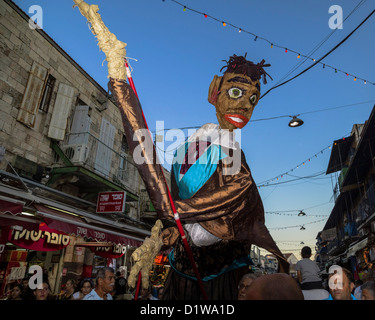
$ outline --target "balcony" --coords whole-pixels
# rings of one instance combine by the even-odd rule
[[[53,177],[48,184],[58,184],[58,179],[62,180],[62,176],[68,174],[72,175],[81,173],[79,177],[81,181],[75,183],[74,178],[71,179],[79,188],[92,189],[98,188],[97,181],[106,185],[101,188],[109,190],[117,190],[122,188],[130,192],[130,196],[136,201],[140,193],[141,181],[137,169],[132,161],[130,155],[123,151],[119,152],[113,149],[114,141],[110,139],[105,140],[100,140],[88,132],[84,133],[77,133],[68,135],[64,141],[58,146],[54,145],[53,147],[56,152],[56,162],[52,171]],[[96,179],[88,179],[94,177]]]
[[[361,224],[364,221],[375,211],[375,183],[372,183],[369,188],[368,188],[360,201],[354,211],[357,225]]]

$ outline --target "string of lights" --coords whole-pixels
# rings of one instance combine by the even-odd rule
[[[343,24],[345,22],[352,16],[352,14],[356,12],[367,0],[360,0],[359,2],[353,9],[345,18],[340,25],[339,25],[318,44],[308,53],[308,57],[310,58],[316,51],[320,49],[325,42],[335,33],[336,33]],[[290,75],[300,67],[307,61],[309,61],[306,59],[299,59],[299,62],[293,67],[282,77],[280,79],[275,85],[277,85],[282,82]]]
[[[279,215],[286,216],[298,216],[299,214],[284,213],[278,212],[264,212],[267,214]],[[329,217],[329,215],[308,215],[308,217]],[[306,214],[305,217],[307,216]]]
[[[300,230],[305,230],[304,226],[306,225],[313,224],[325,221],[328,217],[327,215],[327,217],[322,219],[310,222],[297,225],[290,226],[278,227],[272,228],[268,228],[268,230],[281,230],[293,228],[300,228]]]
[[[312,159],[316,158],[321,154],[328,149],[331,149],[331,145],[329,145],[313,155],[287,171],[272,178],[261,182],[258,184],[258,188],[268,186],[270,183],[271,182],[276,180],[277,181],[285,176],[299,168],[304,166],[308,163],[310,163]]]
[[[290,184],[288,183],[297,182],[292,185],[294,185],[302,183],[316,183],[312,181],[314,181],[318,179],[323,180],[328,180],[331,178],[327,177],[321,177],[319,176],[325,175],[325,171],[323,171],[319,172],[319,173],[306,176],[296,176],[289,174],[284,174],[286,175],[294,178],[284,181],[280,181],[273,183],[269,183],[257,186],[260,188],[260,187],[265,188],[263,187],[279,186],[289,184],[288,186],[290,186]]]
[[[323,69],[332,69],[336,73],[340,73],[344,74],[348,77],[352,77],[354,81],[361,80],[365,84],[369,83],[370,84],[375,85],[375,83],[366,79],[359,77],[356,75],[322,62],[323,58],[324,58],[335,49],[339,46],[337,46],[329,52],[329,53],[318,59],[312,57],[304,54],[299,51],[280,45],[275,42],[249,31],[241,27],[239,27],[225,20],[219,19],[208,14],[195,9],[189,7],[175,0],[169,0],[182,7],[184,12],[188,11],[193,12],[202,16],[207,19],[208,18],[222,24],[223,27],[227,26],[231,27],[235,29],[239,32],[248,34],[254,37],[255,42],[259,40],[267,42],[270,48],[278,48],[284,50],[285,53],[292,53],[296,55],[297,59],[303,57],[308,60],[315,62],[309,68],[304,70],[301,74],[308,70],[318,63],[322,65]],[[375,11],[375,9],[354,31],[342,41],[339,45],[341,44],[371,16]],[[300,75],[299,73],[298,75],[286,81],[289,81]],[[277,86],[280,86],[286,83],[282,83]],[[271,88],[272,89],[277,88],[275,87]],[[164,2],[166,0],[161,0]]]

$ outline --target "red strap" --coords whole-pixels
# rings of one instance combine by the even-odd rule
[[[182,239],[184,246],[189,258],[191,264],[194,270],[196,278],[204,300],[209,300],[206,293],[198,270],[192,254],[191,249],[187,241],[186,236],[184,231],[176,209],[167,183],[164,174],[163,169],[162,171],[163,178],[165,182],[169,198],[175,218],[176,223]],[[138,95],[136,91],[134,83],[130,73],[129,66],[127,61],[125,58],[125,65],[127,70],[129,83],[137,97],[139,99]],[[141,277],[141,271],[139,274],[135,299],[136,301],[138,297],[138,293],[140,285]],[[144,121],[147,129],[149,130],[145,117],[141,109]]]

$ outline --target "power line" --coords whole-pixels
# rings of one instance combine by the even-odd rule
[[[285,79],[301,66],[309,59],[313,59],[310,57],[319,49],[320,49],[323,44],[339,29],[337,28],[336,28],[327,36],[314,48],[308,53],[308,57],[298,63],[285,75],[275,84],[277,85]],[[359,7],[363,5],[367,0],[361,0],[357,5],[349,14],[338,27],[340,27],[353,13],[359,9]]]
[[[273,90],[295,79],[303,74],[312,68],[329,55],[339,47],[348,39],[354,34],[354,32],[358,30],[375,12],[375,10],[373,10],[355,29],[338,44],[334,47],[328,52],[316,61],[310,66],[295,76],[284,82],[273,87],[260,97],[259,100],[261,99]],[[355,75],[354,80],[357,80],[357,77]],[[347,73],[345,74],[348,76],[351,74]],[[371,84],[375,85],[375,82]],[[362,80],[367,81],[364,79],[360,79]],[[329,66],[325,64],[324,66]],[[337,70],[336,68],[335,71]]]
[[[329,216],[326,217],[326,218],[311,222],[307,223],[299,224],[300,225],[286,226],[282,227],[268,228],[268,230],[280,230],[292,228],[299,228],[297,227],[301,228],[305,225],[313,224],[318,223],[324,221],[326,221]]]
[[[348,73],[348,72],[342,70],[337,68],[321,62],[325,57],[336,49],[344,42],[375,12],[375,10],[353,31],[338,45],[334,48],[327,54],[321,58],[317,60],[307,55],[302,54],[298,51],[276,44],[276,43],[237,26],[224,20],[216,18],[208,14],[189,7],[175,0],[169,0],[182,7],[183,7],[183,11],[187,11],[187,10],[211,19],[222,24],[224,27],[228,25],[228,26],[232,27],[240,32],[249,34],[254,37],[254,41],[262,40],[268,43],[272,47],[270,48],[277,47],[283,49],[286,53],[291,52],[297,54],[297,58],[303,57],[307,59],[311,60],[315,63],[309,67],[293,78],[288,80],[284,83],[278,85],[266,92],[266,94],[262,95],[260,99],[266,95],[271,90],[280,86],[294,79],[298,76],[302,74],[310,69],[314,66],[319,63],[323,65],[323,68],[330,68],[336,72],[334,73],[340,72],[352,77],[354,80],[361,79],[365,84],[369,83],[375,85],[375,83]],[[165,2],[165,0],[162,1]]]

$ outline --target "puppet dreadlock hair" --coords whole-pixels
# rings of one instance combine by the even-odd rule
[[[244,56],[240,56],[234,55],[230,57],[229,61],[222,60],[228,64],[220,69],[220,73],[225,67],[226,69],[224,73],[228,72],[238,74],[242,74],[247,76],[251,78],[251,80],[255,82],[255,81],[260,80],[263,75],[263,83],[266,84],[267,82],[266,76],[269,76],[273,80],[271,76],[264,70],[264,67],[268,67],[272,65],[266,64],[264,58],[260,63],[256,64],[250,61],[246,60],[247,52]]]

